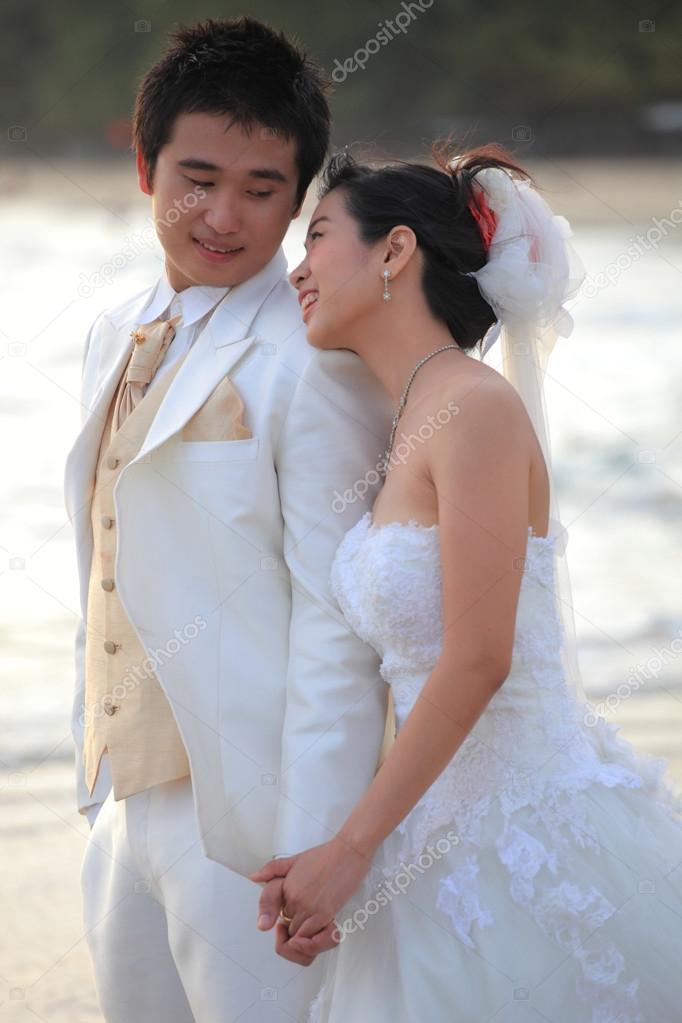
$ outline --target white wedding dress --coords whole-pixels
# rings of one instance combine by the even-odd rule
[[[326,953],[324,983],[310,1010],[310,1023],[675,1023],[682,1020],[682,805],[663,779],[667,761],[640,753],[616,734],[617,726],[596,718],[567,689],[559,657],[562,632],[554,601],[552,538],[536,536],[530,528],[519,598],[511,672],[443,773],[377,853],[365,883],[337,918],[344,936],[338,948]],[[439,527],[415,523],[374,525],[368,511],[342,539],[331,572],[331,588],[352,628],[381,655],[381,676],[391,685],[399,730],[439,655],[441,642]]]

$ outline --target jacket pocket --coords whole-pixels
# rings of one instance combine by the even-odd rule
[[[179,441],[168,450],[168,457],[173,460],[186,461],[220,462],[225,461],[249,461],[256,458],[259,446],[259,438],[251,437],[246,439],[219,441]]]

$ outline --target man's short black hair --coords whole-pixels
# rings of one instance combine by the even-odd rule
[[[249,132],[257,124],[273,129],[286,139],[295,139],[299,179],[296,202],[298,208],[311,181],[320,170],[329,146],[330,112],[326,97],[332,86],[317,64],[283,34],[247,15],[232,19],[207,20],[188,26],[180,26],[170,34],[170,44],[160,59],[143,77],[135,102],[132,148],[142,153],[151,187],[159,150],[170,140],[175,119],[182,113],[200,112],[229,115],[232,122]]]

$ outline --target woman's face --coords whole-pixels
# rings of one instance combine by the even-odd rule
[[[368,246],[360,240],[356,223],[345,209],[342,185],[327,194],[318,204],[312,215],[306,238],[306,257],[289,275],[290,282],[297,289],[308,340],[315,347],[326,349],[343,348],[356,351],[355,342],[367,336],[371,318],[379,312],[382,301],[381,246]]]

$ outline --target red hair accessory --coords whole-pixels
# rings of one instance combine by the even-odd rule
[[[497,227],[498,218],[495,212],[491,210],[487,202],[483,189],[479,189],[475,195],[468,203],[468,207],[478,226],[479,230],[486,252],[488,252],[493,236]]]

